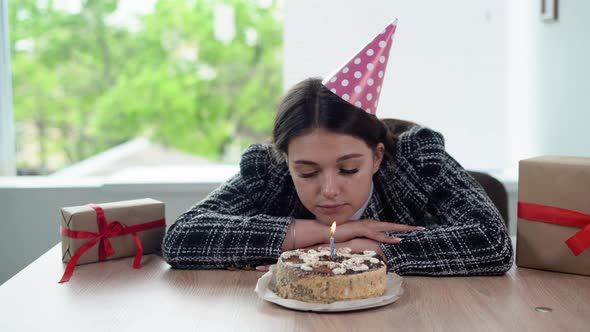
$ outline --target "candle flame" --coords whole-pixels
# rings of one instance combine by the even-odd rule
[[[332,236],[335,232],[336,228],[336,222],[334,221],[331,226],[330,229],[331,234]]]

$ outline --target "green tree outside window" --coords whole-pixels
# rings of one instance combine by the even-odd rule
[[[277,1],[213,0],[158,1],[92,0],[80,1],[20,0],[9,2],[14,104],[17,138],[17,155],[22,155],[28,144],[34,144],[34,158],[20,158],[17,167],[38,169],[40,173],[48,173],[81,160],[136,137],[145,137],[169,147],[219,161],[235,146],[242,148],[251,143],[266,140],[270,132],[275,108],[282,91],[282,7]],[[134,2],[152,7],[147,11],[126,17],[122,16],[122,8]]]

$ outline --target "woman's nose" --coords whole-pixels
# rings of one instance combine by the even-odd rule
[[[339,192],[337,184],[337,181],[334,176],[330,175],[326,175],[324,179],[322,186],[322,193],[325,197],[330,198],[334,198],[338,196]]]

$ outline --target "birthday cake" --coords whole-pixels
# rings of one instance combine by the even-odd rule
[[[300,249],[283,252],[278,261],[272,284],[273,289],[277,295],[283,298],[318,303],[329,303],[337,301],[363,299],[381,296],[385,293],[387,268],[386,264],[381,257],[374,252],[366,250],[362,253],[352,253],[350,248],[339,248],[331,257],[329,248],[319,248],[318,250],[308,249]]]

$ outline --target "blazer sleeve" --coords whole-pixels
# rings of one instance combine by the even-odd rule
[[[496,275],[503,274],[511,268],[513,260],[513,249],[507,228],[499,212],[482,188],[444,149],[444,140],[441,134],[427,128],[415,128],[400,138],[399,152],[407,159],[402,163],[413,167],[409,171],[417,176],[408,177],[421,192],[414,196],[420,201],[414,207],[433,214],[436,223],[427,225],[427,230],[404,233],[392,233],[404,239],[398,244],[380,244],[381,248],[386,256],[390,270],[400,274],[443,275]]]
[[[170,226],[163,240],[162,251],[163,257],[173,268],[190,269],[248,268],[273,261],[280,255],[282,245],[292,217],[282,217],[260,213],[262,204],[261,200],[262,194],[267,189],[275,168],[269,147],[260,144],[250,146],[242,156],[239,173],[215,190],[210,195],[183,214]]]

